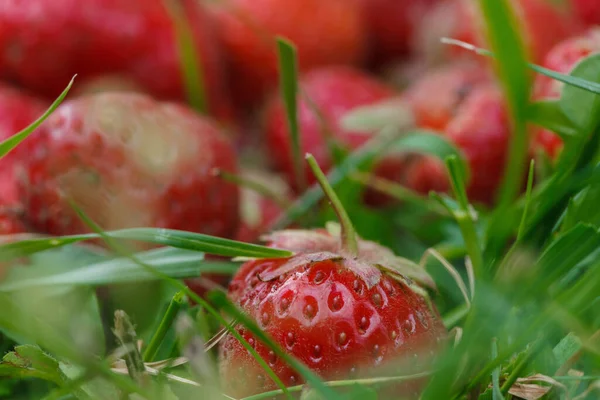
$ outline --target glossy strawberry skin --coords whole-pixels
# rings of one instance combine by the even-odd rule
[[[582,35],[569,38],[558,44],[546,55],[543,66],[549,69],[568,75],[579,61],[592,54],[600,52],[600,28],[592,28]],[[534,151],[540,149],[544,151],[552,158],[556,158],[559,154],[562,147],[562,141],[559,136],[550,131],[543,129],[538,129],[535,134],[532,145]],[[558,99],[561,95],[563,84],[546,76],[540,74],[536,77],[534,92],[534,97],[539,100],[548,99]]]
[[[311,152],[323,170],[329,169],[332,164],[325,138],[328,134],[350,149],[355,149],[373,137],[369,132],[347,131],[340,126],[340,120],[348,112],[357,107],[373,104],[391,98],[395,95],[392,89],[366,74],[349,67],[329,67],[311,71],[300,80],[300,89],[310,98],[310,103],[300,96],[298,100],[298,117],[301,134],[301,153]],[[298,188],[294,173],[285,108],[281,99],[278,95],[266,107],[266,140],[273,158],[274,166],[285,174],[292,187],[297,190]],[[305,174],[308,183],[315,183],[314,177],[306,166]]]
[[[415,368],[436,349],[444,330],[437,313],[430,310],[423,299],[402,282],[385,275],[378,284],[369,289],[357,275],[336,261],[330,260],[301,265],[279,278],[264,283],[257,275],[281,266],[287,259],[249,261],[242,266],[230,284],[229,295],[268,334],[285,350],[296,357],[325,380],[372,376],[379,368],[392,367],[401,359],[410,359],[411,367]],[[228,383],[227,393],[238,398],[277,388],[255,360],[232,335],[228,335],[220,345],[220,370],[222,381]],[[246,330],[240,327],[239,332],[267,362],[284,384],[290,386],[302,383],[300,375],[277,357],[267,346],[258,341]],[[418,390],[417,386],[408,386],[402,390]],[[320,243],[311,243],[307,247],[318,248]],[[272,246],[283,248],[276,242]]]
[[[402,96],[406,100],[414,114],[416,124],[420,127],[436,130],[443,130],[456,113],[458,107],[474,88],[491,81],[491,77],[488,71],[479,64],[468,62],[456,62],[439,67],[430,70],[419,79],[409,86]]]
[[[187,107],[173,103],[160,103],[145,95],[115,93],[80,97],[62,104],[34,135],[19,148],[19,153],[28,155],[19,159],[19,188],[31,225],[40,232],[59,235],[83,232],[88,230],[75,215],[65,197],[69,197],[105,230],[131,227],[150,226],[186,230],[231,238],[238,226],[238,188],[222,181],[212,174],[213,167],[236,171],[236,158],[229,140],[212,120],[199,116]]]
[[[231,74],[230,78],[235,97],[240,105],[252,108],[261,100],[262,96],[275,88],[278,81],[278,72],[275,40],[277,36],[285,37],[296,45],[298,52],[299,68],[303,72],[320,66],[342,64],[358,64],[364,59],[366,47],[366,33],[358,5],[352,1],[342,0],[230,0],[226,2],[215,2],[213,10],[219,29],[219,34],[231,67]]]
[[[168,100],[185,99],[185,95],[174,27],[171,17],[162,0],[90,0],[83,2],[75,0],[29,0],[26,5],[12,0],[4,3],[0,10],[0,78],[14,80],[21,85],[50,98],[55,98],[65,87],[74,74],[78,74],[78,81],[83,81],[101,75],[112,74],[126,80],[132,80],[156,97]],[[220,50],[213,39],[214,34],[212,23],[199,4],[190,0],[176,2],[188,16],[196,46],[201,58],[211,111],[222,119],[228,120],[232,114],[226,96]]]
[[[471,171],[471,178],[467,185],[467,193],[471,201],[492,204],[504,173],[510,135],[510,125],[505,105],[501,91],[492,85],[484,85],[473,90],[458,109],[455,117],[448,123],[443,134],[463,152]],[[422,193],[426,193],[432,190],[446,192],[450,190],[450,185],[445,168],[440,161],[430,158],[421,158],[407,167],[405,184],[409,187]]]
[[[410,50],[415,30],[418,23],[426,13],[429,8],[439,0],[415,0],[407,2],[400,2],[396,0],[358,0],[362,7],[367,23],[373,56],[376,61],[383,62],[397,59],[407,54]]]

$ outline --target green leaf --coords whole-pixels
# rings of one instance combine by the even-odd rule
[[[0,284],[0,292],[6,292],[41,286],[67,285],[72,286],[92,286],[158,280],[157,276],[127,258],[117,258],[98,262],[80,268],[52,275],[21,279],[11,279]],[[235,264],[223,263],[203,263],[204,253],[172,248],[160,248],[137,254],[137,257],[162,273],[174,278],[185,278],[198,276],[202,272],[233,272],[236,268]]]
[[[254,321],[243,312],[238,309],[227,297],[224,292],[214,291],[208,294],[211,302],[219,307],[233,318],[234,318],[249,331],[259,340],[272,349],[278,357],[279,357],[305,378],[310,385],[326,398],[331,400],[340,398],[340,396],[333,390],[325,385],[321,379],[316,375],[306,366],[295,358],[291,356],[280,348]]]
[[[537,283],[541,288],[547,288],[595,251],[600,245],[600,233],[590,225],[580,223],[570,230],[566,232],[556,239],[546,250],[541,256],[536,265],[536,269],[540,277]]]
[[[415,130],[405,134],[388,147],[384,154],[407,153],[415,153],[434,156],[443,162],[450,156],[455,156],[457,160],[460,171],[464,181],[468,183],[471,173],[469,166],[464,157],[463,153],[449,140],[436,132],[427,130]]]
[[[573,123],[569,120],[563,112],[559,100],[546,100],[544,101],[538,101],[530,105],[529,112],[529,121],[537,125],[553,132],[560,136],[563,140],[573,136],[577,135],[577,130],[573,128]]]
[[[559,104],[565,116],[570,119],[575,126],[582,130],[585,135],[596,128],[600,121],[600,96],[582,89],[567,85],[563,89],[561,98]],[[585,58],[578,63],[572,70],[569,75],[593,82],[600,82],[600,54],[596,54]]]
[[[600,204],[600,185],[590,185],[575,196],[571,198],[563,219],[562,218],[561,233],[573,228],[577,223],[587,223],[591,224],[597,228],[600,228],[600,207],[597,206]]]
[[[519,31],[519,24],[509,2],[493,0],[481,0],[479,4],[485,19],[488,40],[497,57],[495,58],[497,74],[503,87],[505,96],[512,120],[512,131],[509,155],[505,168],[505,174],[499,194],[499,203],[501,208],[508,207],[518,194],[526,166],[526,157],[528,138],[526,123],[528,117],[529,91],[531,84],[531,75],[527,68],[527,56],[522,37]]]
[[[571,359],[575,354],[581,350],[582,346],[582,342],[574,333],[569,333],[557,344],[553,350],[553,353],[558,365],[561,366]]]
[[[238,256],[264,258],[272,258],[289,257],[292,253],[286,250],[271,248],[202,234],[183,231],[158,228],[133,228],[106,232],[105,234],[114,239],[125,239],[146,242],[183,249],[198,251],[221,256],[234,257]],[[5,261],[24,256],[82,241],[101,238],[101,234],[93,233],[86,234],[25,240],[17,242],[0,245],[0,261]]]
[[[294,170],[296,181],[302,191],[306,186],[306,178],[303,158],[301,152],[301,142],[297,111],[298,112],[297,98],[298,92],[298,72],[297,51],[295,45],[282,37],[278,37],[277,41],[279,64],[280,92],[286,107],[286,112]]]
[[[504,400],[504,396],[502,394],[500,387],[500,382],[499,384],[500,379],[501,367],[499,366],[493,370],[492,375],[492,400]],[[498,356],[498,351],[497,342],[495,339],[492,344],[492,353],[491,358],[495,360]]]
[[[38,128],[58,107],[66,97],[74,82],[75,75],[64,90],[59,96],[51,105],[43,115],[26,128],[18,133],[6,139],[0,143],[0,158],[7,154],[15,148]]]
[[[16,346],[13,352],[6,354],[0,364],[0,376],[23,379],[24,378],[37,378],[52,382],[58,385],[64,384],[66,378],[60,368],[58,361],[51,356],[42,351],[38,346],[29,345]]]
[[[190,23],[187,17],[184,2],[169,0],[162,0],[172,20],[176,38],[180,69],[184,80],[189,104],[196,110],[202,114],[206,114],[209,108],[204,79],[204,73],[200,55],[197,50],[197,47]],[[201,7],[204,5],[198,4],[192,4],[191,7]]]
[[[349,131],[360,132],[376,132],[390,126],[402,129],[413,127],[415,123],[412,111],[403,103],[395,99],[381,102],[376,104],[358,107],[343,115],[340,122],[342,128]]]

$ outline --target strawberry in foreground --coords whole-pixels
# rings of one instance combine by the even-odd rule
[[[549,69],[568,75],[578,62],[591,55],[600,52],[600,28],[594,27],[589,30],[582,35],[569,38],[560,43],[551,50],[545,58],[543,66]],[[553,158],[557,157],[563,145],[561,138],[552,132],[544,129],[539,129],[536,133],[533,144],[534,150],[539,149],[544,151]],[[539,74],[536,79],[534,95],[537,100],[548,100],[560,98],[562,90],[563,84],[546,76]]]
[[[263,96],[276,87],[278,74],[276,51],[276,36],[281,36],[293,42],[298,50],[299,69],[303,72],[320,66],[342,64],[358,64],[364,59],[366,48],[366,30],[363,23],[360,7],[353,1],[341,0],[229,0],[214,2],[210,5],[217,22],[220,36],[230,63],[232,88],[239,104],[245,107],[253,107]]]
[[[142,94],[107,93],[80,97],[63,103],[35,133],[18,148],[19,188],[30,224],[39,232],[57,235],[80,233],[88,230],[71,208],[68,199],[72,200],[105,230],[146,226],[178,229],[232,238],[239,223],[239,188],[212,175],[214,167],[236,172],[236,156],[228,138],[210,118],[200,116],[187,107],[173,103],[162,103]]]
[[[352,150],[362,145],[372,137],[371,132],[351,131],[344,129],[341,124],[342,117],[348,112],[358,107],[369,105],[393,98],[396,94],[392,89],[365,73],[350,67],[326,67],[309,72],[300,79],[299,85],[301,93],[298,99],[298,118],[301,135],[301,151],[312,153],[323,169],[328,170],[332,164],[328,139],[333,139]],[[266,111],[266,140],[272,155],[272,161],[277,170],[284,172],[293,189],[298,190],[299,185],[295,177],[293,157],[290,148],[290,138],[285,107],[281,97],[277,96],[268,103]],[[310,184],[316,182],[307,167],[305,173],[306,181]],[[389,171],[395,170],[401,160],[392,160]]]
[[[221,119],[229,120],[231,112],[224,85],[225,81],[220,51],[210,19],[200,3],[192,0],[175,1],[151,0],[87,0],[83,2],[68,0],[29,0],[25,3],[12,1],[4,2],[0,10],[0,78],[14,80],[21,85],[51,98],[56,98],[75,73],[81,82],[99,76],[110,75],[121,81],[131,81],[158,98],[169,100],[185,99],[186,94],[182,74],[175,26],[171,14],[179,7],[179,13],[186,16],[192,29],[193,43],[200,59],[210,111]]]
[[[409,276],[431,284],[430,279],[424,271],[395,256],[391,251],[372,242],[363,241],[357,237],[346,213],[313,158],[309,155],[309,161],[342,223],[341,234],[320,230],[291,230],[275,232],[265,237],[270,246],[294,251],[296,255],[285,259],[260,259],[247,262],[239,270],[229,287],[229,296],[268,334],[286,351],[299,359],[325,380],[372,376],[385,370],[387,376],[400,375],[401,366],[409,365],[409,373],[423,370],[441,345],[446,332],[437,312],[425,298],[424,291]],[[227,335],[220,345],[220,374],[230,396],[242,397],[277,388],[256,361],[233,336]],[[267,362],[284,384],[291,386],[303,383],[299,374],[275,356],[269,348],[255,339],[250,332],[239,326],[239,332]],[[411,384],[397,388],[395,394],[413,395],[419,385]]]

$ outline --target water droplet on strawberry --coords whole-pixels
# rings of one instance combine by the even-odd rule
[[[277,357],[274,352],[275,351],[269,351],[268,357],[268,361],[270,366],[274,366],[275,365],[277,361]]]
[[[288,349],[291,349],[294,345],[296,341],[295,334],[292,332],[288,332],[285,338],[285,343]]]

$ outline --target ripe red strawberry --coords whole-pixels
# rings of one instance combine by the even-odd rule
[[[297,358],[324,379],[330,380],[372,376],[383,371],[392,374],[407,364],[413,373],[427,365],[445,335],[445,330],[437,312],[422,296],[424,291],[403,273],[408,270],[425,281],[431,279],[418,268],[409,268],[389,250],[375,243],[358,239],[337,198],[330,198],[342,222],[341,235],[321,230],[291,230],[276,232],[267,237],[268,245],[293,251],[296,255],[283,259],[261,259],[247,262],[240,269],[229,286],[229,296],[272,338],[286,351]],[[228,334],[220,344],[220,374],[229,395],[239,398],[277,388],[250,353],[232,336]],[[237,330],[266,361],[283,383],[289,386],[303,383],[300,375],[242,326]],[[418,386],[405,386],[399,394],[412,395]],[[323,175],[317,179],[324,188],[327,184]]]
[[[571,5],[574,9],[579,18],[587,24],[590,25],[600,24],[600,3],[596,0],[570,0]]]
[[[118,76],[122,79],[134,81],[153,95],[163,99],[184,99],[185,95],[175,33],[175,26],[163,0],[90,0],[83,2],[68,0],[29,0],[26,4],[16,1],[4,2],[0,10],[0,78],[11,79],[28,88],[55,99],[74,74],[79,74],[79,79],[83,80],[106,74]],[[215,34],[211,22],[199,3],[191,0],[168,3],[182,8],[192,27],[196,50],[200,55],[211,110],[220,117],[227,119],[231,112],[224,88],[224,75],[217,43],[213,38]]]
[[[457,39],[483,47],[487,47],[481,16],[479,12],[477,3],[469,0],[447,0],[433,8],[423,20],[415,45],[418,52],[420,48],[424,56],[433,61],[450,57],[462,56],[475,57],[482,60],[487,60],[469,51],[465,51],[440,43],[440,37],[447,37]],[[533,60],[538,63],[556,43],[576,33],[581,29],[581,25],[576,17],[571,12],[561,9],[545,0],[510,0],[525,35],[525,41]]]
[[[361,4],[366,19],[372,46],[373,56],[379,61],[387,61],[398,58],[406,54],[410,50],[410,46],[414,39],[414,35],[419,22],[426,13],[429,8],[439,0],[415,0],[407,2],[400,2],[396,0],[358,0]]]
[[[600,28],[592,28],[582,35],[569,38],[555,46],[547,55],[544,61],[543,66],[549,69],[566,74],[570,73],[576,64],[584,58],[592,54],[600,52]],[[543,150],[553,158],[557,156],[562,148],[562,141],[559,136],[547,130],[539,129],[535,134],[533,146]],[[562,83],[540,74],[536,78],[534,95],[536,99],[555,99],[560,98],[563,85]]]
[[[362,61],[366,48],[366,33],[358,4],[353,1],[341,0],[229,0],[221,2],[214,2],[213,10],[218,23],[221,38],[230,61],[233,90],[238,102],[245,106],[252,106],[269,90],[276,87],[278,77],[275,38],[278,34],[290,40],[297,46],[300,70],[305,71],[319,66],[339,64],[356,64]]]
[[[107,93],[76,98],[61,105],[33,136],[20,149],[20,170],[19,185],[29,221],[38,231],[51,234],[71,234],[88,230],[74,213],[65,197],[70,198],[104,229],[149,226],[178,229],[229,237],[235,233],[239,220],[238,190],[236,186],[222,181],[210,172],[215,168],[236,171],[236,156],[229,140],[212,120],[198,115],[187,107],[173,103],[160,103],[145,95],[121,93]]]
[[[491,85],[476,87],[467,97],[458,109],[455,117],[448,123],[443,134],[463,152],[471,169],[471,178],[467,186],[467,190],[470,200],[490,204],[494,199],[496,191],[503,177],[510,135],[510,124],[502,94],[499,89]],[[444,192],[449,190],[450,186],[444,166],[439,161],[429,158],[420,158],[407,168],[405,184],[409,187],[423,193],[433,190]]]
[[[415,120],[418,126],[435,130],[443,130],[456,113],[456,109],[474,88],[492,80],[489,72],[478,63],[464,62],[455,62],[430,70],[415,82],[404,92],[403,97],[409,104],[415,116]]]
[[[362,72],[349,67],[327,67],[307,73],[300,81],[301,91],[310,101],[301,95],[298,102],[298,117],[301,133],[301,151],[312,153],[324,169],[330,169],[331,163],[326,138],[328,134],[350,148],[354,149],[365,143],[372,136],[366,132],[346,131],[340,125],[340,120],[348,112],[357,107],[368,105],[392,98],[395,94],[391,88]],[[273,158],[273,162],[277,169],[284,172],[293,188],[298,189],[293,167],[293,158],[291,153],[285,108],[279,95],[267,105],[266,118],[266,139]],[[307,167],[306,178],[312,184],[314,180]]]

